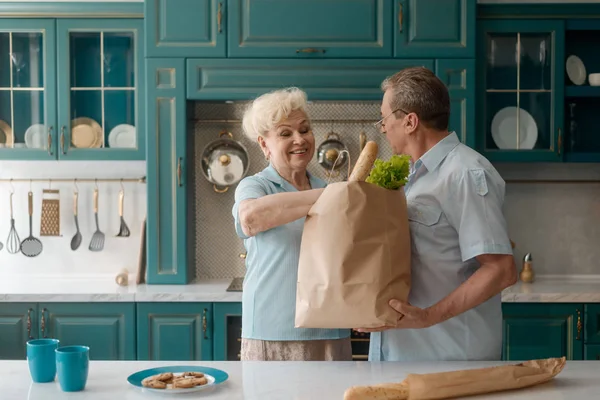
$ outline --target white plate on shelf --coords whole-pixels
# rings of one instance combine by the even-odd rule
[[[45,137],[45,126],[41,124],[33,124],[26,130],[24,138],[25,143],[27,148],[38,149],[45,149],[46,145],[44,141]]]
[[[537,141],[538,135],[538,129],[534,119],[526,110],[510,106],[512,107],[506,107],[497,112],[494,117],[491,124],[492,137],[499,149],[507,149],[511,150],[520,149],[533,149]],[[520,129],[519,146],[517,146],[517,113],[519,110],[519,123]]]
[[[566,71],[569,78],[575,85],[582,85],[585,83],[587,74],[586,75],[586,70],[585,66],[580,58],[574,55],[572,55],[567,58],[566,63]]]
[[[110,133],[108,138],[109,146],[112,148],[136,148],[136,129],[134,126],[127,124],[120,124],[113,128]]]

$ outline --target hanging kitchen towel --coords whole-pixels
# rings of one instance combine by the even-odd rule
[[[402,187],[405,182],[409,167],[408,157],[393,156],[390,162],[376,160],[374,171],[370,171],[377,153],[376,143],[370,141],[365,147],[348,181],[329,184],[310,210],[304,225],[298,271],[295,326],[306,328],[368,328],[397,324],[397,314],[388,304],[392,298],[407,302],[410,286],[410,274],[411,248],[406,199]],[[391,183],[390,188],[381,187]]]
[[[59,190],[55,189],[44,189],[42,199],[42,207],[40,229],[40,236],[61,236],[60,231],[60,197]]]

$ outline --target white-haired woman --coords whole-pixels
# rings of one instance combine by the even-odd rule
[[[336,361],[351,360],[350,329],[317,329],[295,328],[295,305],[298,261],[304,221],[309,210],[321,194],[326,183],[308,173],[307,166],[314,155],[315,141],[306,109],[306,94],[298,88],[288,88],[264,94],[252,102],[246,111],[243,120],[243,130],[246,135],[257,142],[270,164],[256,175],[245,177],[236,188],[233,211],[236,232],[243,239],[247,252],[242,304],[242,360],[253,360]]]

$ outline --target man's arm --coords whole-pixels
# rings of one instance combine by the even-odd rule
[[[426,310],[428,316],[429,324],[432,325],[443,322],[479,305],[496,295],[506,288],[513,285],[517,280],[517,272],[513,256],[509,255],[484,254],[476,257],[482,266],[467,280],[443,299]]]

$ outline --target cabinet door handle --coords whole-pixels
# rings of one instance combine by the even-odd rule
[[[218,32],[221,33],[222,33],[222,4],[223,3],[219,2],[218,7],[217,18]]]
[[[399,32],[402,33],[403,31],[403,3],[401,2],[400,1],[399,6],[398,20],[399,26]]]
[[[53,128],[51,125],[48,129],[47,142],[47,147],[49,155],[53,156],[52,147],[52,132]]]
[[[297,49],[296,51],[297,55],[299,53],[320,53],[325,54],[327,50],[323,49],[311,48],[303,48],[301,49]]]
[[[65,131],[66,127],[63,125],[61,128],[60,144],[61,146],[62,154],[66,154],[65,145]]]
[[[562,147],[562,133],[561,128],[558,128],[558,153],[559,157],[561,155]]]
[[[183,186],[182,181],[182,157],[179,157],[178,161],[177,170],[177,176],[178,186]]]
[[[577,335],[576,340],[581,340],[581,334],[582,328],[581,315],[580,310],[577,309],[577,325],[576,323],[577,331]]]
[[[45,308],[42,309],[41,322],[41,330],[42,336],[43,338],[47,338],[46,333],[46,325],[45,312],[48,310]]]
[[[207,311],[209,311],[205,308],[203,311],[202,322],[202,328],[204,336],[204,339],[208,339],[207,330]]]
[[[33,310],[34,309],[29,308],[27,314],[27,335],[29,340],[34,338],[31,335],[31,325],[32,323],[31,318],[31,314]]]

